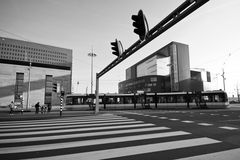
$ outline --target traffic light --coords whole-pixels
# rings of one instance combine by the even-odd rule
[[[65,92],[63,91],[61,91],[61,97],[64,97]]]
[[[57,83],[53,83],[52,90],[52,91],[57,93]]]
[[[132,15],[133,25],[135,27],[134,32],[139,35],[140,39],[140,40],[144,40],[146,37],[148,33],[149,29],[146,17],[144,16],[146,15],[144,15],[142,10],[139,10],[138,15]]]
[[[119,57],[123,52],[123,48],[121,42],[120,41],[116,39],[115,42],[111,42],[112,47],[113,45],[112,50],[114,51],[111,53]]]

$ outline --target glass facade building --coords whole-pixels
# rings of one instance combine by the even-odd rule
[[[126,70],[126,80],[119,83],[119,93],[135,93],[139,91],[142,92],[169,92],[190,91],[198,91],[203,90],[203,85],[202,79],[198,80],[191,78],[190,64],[189,55],[189,49],[188,45],[176,42],[171,42],[147,57],[130,67]],[[209,75],[210,78],[210,72]]]

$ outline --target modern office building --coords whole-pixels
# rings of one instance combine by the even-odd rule
[[[12,100],[17,104],[22,104],[24,108],[28,106],[28,107],[40,102],[40,104],[45,104],[58,105],[60,102],[58,93],[52,91],[53,83],[57,83],[58,88],[57,89],[59,93],[62,89],[66,94],[71,92],[72,63],[72,50],[63,48],[46,45],[30,42],[13,39],[2,37],[0,37],[0,106],[4,106],[8,105]]]
[[[139,91],[142,92],[166,92],[189,91],[199,91],[204,90],[203,82],[202,77],[203,73],[199,71],[190,71],[189,50],[188,45],[176,42],[171,42],[162,48],[132,66],[126,70],[126,80],[119,83],[119,93],[135,93]],[[211,73],[207,72],[209,81]],[[199,76],[196,79],[196,73]]]

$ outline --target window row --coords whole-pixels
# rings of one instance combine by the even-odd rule
[[[40,61],[44,63],[52,63],[57,62],[66,63],[68,62],[64,59],[65,60],[59,59],[46,57],[34,56],[30,56],[29,58],[25,55],[14,53],[7,54],[6,52],[1,52],[0,58],[7,59],[21,60],[25,60],[31,58],[31,61]]]
[[[1,48],[2,51],[11,51],[9,52],[4,52],[7,53],[17,52],[18,54],[20,53],[21,55],[21,53],[33,55],[38,55],[48,57],[54,57],[63,59],[67,58],[67,56],[65,53],[64,55],[54,54],[42,53],[29,51],[16,49],[6,48]]]
[[[49,50],[45,49],[42,49],[30,47],[19,45],[12,44],[0,43],[0,47],[1,45],[3,50],[3,48],[8,49],[13,49],[11,48],[17,49],[21,49],[35,51],[43,52],[48,53],[59,54],[57,55],[67,56],[67,54],[65,53],[60,52],[56,51]],[[5,47],[9,47],[10,48],[5,48]]]

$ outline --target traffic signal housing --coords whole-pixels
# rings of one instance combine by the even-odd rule
[[[53,83],[52,90],[52,91],[57,93],[57,83]]]
[[[134,32],[135,33],[139,35],[140,39],[141,40],[143,41],[146,37],[148,33],[149,29],[146,17],[144,16],[146,15],[144,15],[142,10],[139,10],[138,15],[132,15],[133,25],[135,27]]]
[[[116,39],[115,38],[115,42],[111,42],[113,52],[111,53],[119,57],[123,52],[123,48],[121,42],[122,41],[120,41]]]
[[[60,93],[61,97],[64,97],[65,93],[66,92],[62,91]]]

